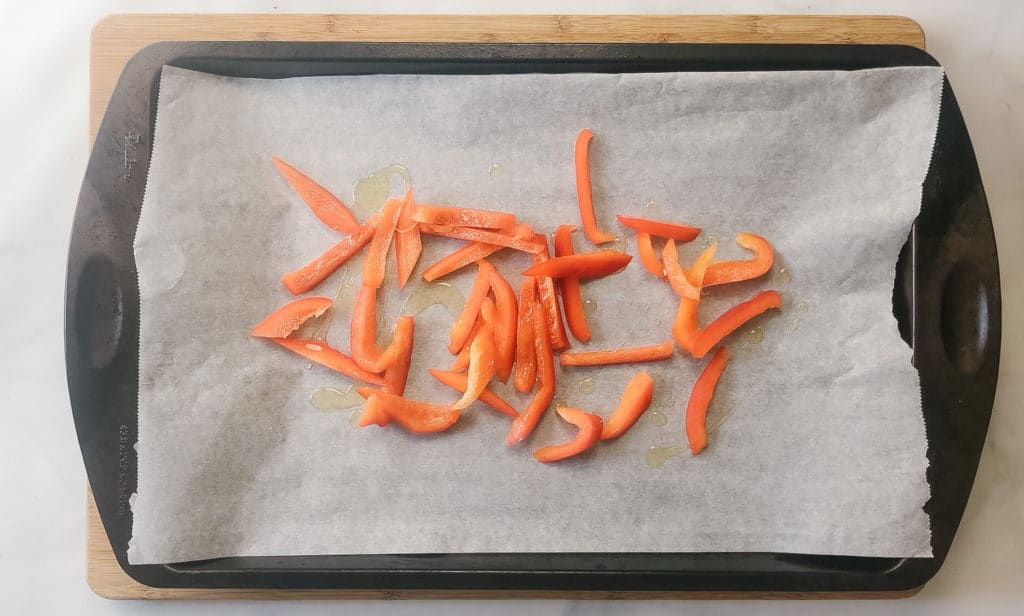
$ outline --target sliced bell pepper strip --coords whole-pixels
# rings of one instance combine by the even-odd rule
[[[741,327],[750,320],[771,308],[781,309],[781,298],[777,291],[771,290],[759,293],[750,299],[731,308],[706,327],[701,330],[694,343],[692,353],[695,358],[701,358],[724,338]]]
[[[491,276],[497,270],[485,259],[481,259],[478,263],[479,269],[475,280],[466,301],[463,311],[455,321],[450,331],[448,350],[454,354],[459,352],[469,339],[474,324],[480,313],[480,308],[490,289]]]
[[[317,218],[329,227],[335,230],[346,233],[357,233],[361,226],[344,204],[334,195],[322,186],[277,157],[272,157],[272,161],[287,181],[307,205]]]
[[[584,311],[579,279],[571,277],[566,277],[558,280],[566,321],[570,331],[575,338],[583,342],[589,341],[591,334]],[[574,255],[574,249],[571,234],[577,227],[570,225],[561,225],[556,230],[554,237],[554,247],[556,258]]]
[[[350,328],[350,346],[353,357],[362,369],[377,373],[384,372],[390,365],[394,363],[401,350],[399,344],[394,340],[383,352],[378,348],[376,340],[377,334],[376,303],[377,289],[363,284],[357,292],[354,304]]]
[[[461,398],[453,404],[452,408],[461,410],[467,407],[475,401],[486,387],[495,373],[496,363],[495,359],[496,353],[494,334],[487,320],[483,319],[482,324],[469,345],[469,360],[467,380],[467,386]]]
[[[322,341],[313,339],[279,338],[272,338],[271,340],[281,346],[302,356],[310,361],[324,366],[354,379],[377,385],[385,385],[384,377],[363,369],[350,357],[331,347]]]
[[[562,444],[546,446],[535,450],[534,456],[539,462],[548,463],[562,460],[579,454],[594,446],[601,439],[602,429],[602,421],[600,417],[577,408],[567,407],[558,407],[556,410],[560,417],[579,428],[576,436],[570,441]]]
[[[597,223],[593,206],[589,154],[589,145],[593,135],[589,129],[583,129],[578,135],[574,148],[574,159],[579,212],[584,231],[590,241],[596,245],[616,240],[616,236],[600,229]]]
[[[504,246],[479,242],[470,242],[462,247],[440,259],[426,268],[422,275],[424,280],[430,282],[473,263],[505,248]]]
[[[519,309],[517,328],[514,386],[519,392],[527,392],[532,390],[536,377],[536,355],[533,338],[535,334],[533,322],[537,318],[536,287],[536,280],[527,276],[521,284]]]
[[[637,230],[636,234],[638,253],[642,263],[648,272],[662,279],[666,277],[662,263],[654,249],[652,240],[650,234]]]
[[[456,372],[444,371],[433,369],[428,369],[429,374],[442,383],[455,390],[462,393],[466,392],[468,387],[468,379],[467,375]],[[479,401],[502,413],[514,418],[518,417],[518,412],[507,402],[495,393],[489,387],[480,392],[478,399]]]
[[[568,256],[556,257],[545,262],[533,265],[524,271],[522,275],[533,276],[543,276],[555,278],[583,278],[588,279],[601,277],[613,274],[625,268],[632,259],[631,255],[618,251],[605,249],[586,253],[580,253]]]
[[[412,357],[414,338],[414,318],[410,316],[402,316],[396,322],[394,338],[392,345],[398,349],[395,359],[386,369],[384,373],[385,384],[382,391],[400,396],[404,395]]]
[[[604,425],[601,434],[601,440],[609,440],[617,438],[627,431],[649,407],[653,396],[653,381],[650,376],[642,372],[633,376],[625,388],[622,397],[618,406]]]
[[[543,414],[554,397],[556,389],[553,353],[545,319],[536,317],[533,321],[535,329],[533,338],[537,365],[537,374],[541,386],[524,411],[513,422],[507,438],[507,445],[514,445],[524,439],[533,431]]]
[[[516,224],[516,218],[515,214],[486,210],[446,206],[425,205],[420,203],[413,212],[413,219],[420,223],[436,225],[470,227],[492,229],[512,229]]]
[[[494,332],[497,353],[496,358],[497,375],[502,382],[507,382],[511,374],[516,352],[516,343],[518,308],[515,292],[508,282],[499,272],[495,271],[491,277],[491,288],[494,294],[497,314],[496,323],[492,325]]]
[[[459,419],[460,411],[447,406],[437,405],[411,400],[375,389],[357,388],[358,393],[365,396],[367,401],[363,413],[363,417],[375,418],[382,413],[411,432],[420,433],[437,433],[448,429]]]
[[[396,266],[399,288],[404,288],[412,273],[420,257],[422,250],[422,242],[419,225],[412,217],[412,212],[416,206],[410,192],[403,201],[397,229],[394,239],[395,244]]]
[[[300,295],[313,289],[329,276],[349,259],[357,253],[374,237],[378,219],[375,215],[369,219],[359,230],[338,242],[326,251],[296,271],[284,275],[281,280],[283,285],[294,295]]]
[[[720,346],[697,379],[691,392],[685,414],[685,425],[688,442],[693,456],[698,454],[707,446],[706,418],[708,406],[714,392],[717,383],[729,358],[726,348]]]
[[[421,223],[420,227],[422,232],[427,234],[447,237],[502,246],[529,253],[535,253],[539,251],[539,247],[535,243],[521,238],[512,230],[499,231],[479,229],[470,227],[458,227],[427,224]]]
[[[700,332],[698,317],[698,310],[702,289],[700,282],[715,253],[717,243],[712,241],[696,260],[689,272],[684,272],[679,263],[674,240],[668,240],[663,251],[663,262],[667,277],[676,291],[681,297],[672,328],[673,336],[682,349],[692,352],[695,341]]]
[[[380,223],[368,248],[363,266],[362,285],[378,288],[384,283],[387,255],[397,228],[402,204],[401,200],[391,199],[383,207],[380,214]]]
[[[560,358],[562,366],[590,366],[657,361],[671,358],[673,351],[673,343],[669,341],[664,343],[640,347],[580,352],[567,352],[561,354]]]
[[[296,330],[309,319],[323,315],[331,306],[333,302],[330,298],[322,297],[307,297],[290,302],[274,311],[250,331],[250,335],[257,337],[276,338],[283,338],[288,336]]]
[[[546,322],[545,330],[549,336],[553,349],[562,350],[570,346],[563,322],[561,309],[558,302],[554,281],[551,277],[544,276],[536,278],[537,282],[536,298],[541,307],[539,315],[543,317]],[[540,251],[533,255],[533,264],[537,264],[549,261],[550,257],[546,236],[542,234],[535,234],[533,240],[540,247]]]
[[[762,276],[770,270],[773,264],[774,256],[771,244],[763,237],[750,233],[741,233],[736,236],[736,243],[746,249],[753,251],[754,255],[750,260],[742,260],[724,261],[711,264],[704,275],[703,286],[709,286],[748,280]]]
[[[692,226],[625,215],[617,215],[618,220],[621,224],[638,232],[642,232],[668,239],[684,242],[693,241],[700,233],[701,229]]]

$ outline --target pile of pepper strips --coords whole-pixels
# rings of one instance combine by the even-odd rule
[[[512,418],[507,444],[518,444],[530,434],[555,396],[554,352],[571,348],[562,317],[575,339],[586,343],[590,338],[579,281],[615,274],[625,268],[632,256],[612,249],[575,253],[571,225],[560,225],[554,234],[554,258],[550,256],[547,239],[510,213],[416,203],[411,190],[402,200],[390,199],[379,212],[360,224],[340,200],[299,171],[275,157],[274,164],[322,223],[347,236],[303,267],[282,277],[282,282],[295,296],[310,292],[365,246],[366,256],[350,325],[350,356],[318,340],[289,337],[306,321],[324,314],[333,301],[325,297],[303,297],[278,309],[250,331],[253,336],[266,338],[310,360],[369,385],[356,389],[367,400],[359,426],[397,424],[418,434],[445,431],[458,420],[461,410],[478,400]],[[703,287],[753,279],[767,273],[773,264],[773,248],[762,236],[740,233],[736,243],[754,253],[749,260],[713,262],[716,246],[712,241],[687,270],[679,263],[676,243],[695,240],[701,229],[692,226],[621,215],[618,222],[635,231],[639,256],[647,272],[668,282],[681,297],[671,330],[674,342],[695,358],[702,358],[731,333],[770,308],[782,308],[778,292],[764,291],[726,311],[706,327],[699,327],[698,311]],[[394,244],[399,287],[405,287],[421,254],[423,234],[467,240],[467,244],[424,269],[422,276],[428,283],[474,263],[479,269],[463,310],[451,327],[448,348],[456,358],[449,371],[431,369],[430,375],[463,395],[454,403],[443,405],[406,399],[404,391],[413,351],[414,319],[410,315],[398,318],[392,342],[382,349],[377,346],[376,293],[383,283],[388,252]],[[620,403],[605,423],[597,414],[562,406],[555,410],[566,421],[578,427],[577,437],[566,443],[541,447],[533,453],[538,461],[551,462],[568,458],[627,431],[648,407],[653,395],[653,380],[642,371],[629,380]],[[716,384],[729,357],[725,347],[718,347],[695,383],[686,409],[685,424],[689,446],[695,456],[707,446],[706,412]],[[617,237],[598,228],[592,202],[589,158],[590,130],[584,129],[576,140],[574,157],[581,224],[588,239],[597,246]],[[653,346],[560,354],[562,366],[602,365],[667,360],[674,352],[673,340]],[[534,264],[524,271],[519,294],[486,258],[505,248],[530,253]],[[536,391],[528,406],[520,413],[487,386],[493,378],[512,382],[520,392]],[[652,242],[655,237],[665,240],[660,259]]]

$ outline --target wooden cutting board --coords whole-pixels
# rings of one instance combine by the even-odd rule
[[[892,16],[770,16],[750,15],[658,16],[524,15],[506,16],[430,15],[209,15],[180,14],[176,15],[116,15],[105,18],[93,28],[90,49],[90,114],[89,137],[92,144],[113,89],[129,57],[148,44],[164,41],[320,41],[343,42],[584,42],[898,44],[924,48],[924,34],[919,24],[908,18]],[[87,581],[95,593],[109,599],[264,599],[483,598],[572,598],[601,599],[624,598],[894,598],[915,595],[917,590],[894,593],[762,593],[537,591],[450,591],[215,589],[167,589],[145,586],[130,578],[120,567],[107,538],[90,491],[87,502]]]

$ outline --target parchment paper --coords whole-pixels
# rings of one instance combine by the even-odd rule
[[[918,378],[891,311],[895,262],[920,205],[921,185],[931,156],[943,76],[940,68],[902,68],[849,72],[466,76],[375,76],[253,80],[226,78],[165,67],[161,82],[152,166],[135,244],[141,295],[138,485],[129,560],[137,564],[249,555],[543,551],[769,551],[876,556],[929,556],[926,447]],[[636,255],[632,235],[614,222],[615,212],[691,222],[704,228],[704,236],[680,249],[685,263],[717,236],[722,259],[746,256],[731,240],[739,230],[761,232],[777,247],[778,261],[763,280],[712,290],[700,307],[703,323],[760,289],[778,288],[785,308],[728,339],[733,354],[712,404],[710,446],[701,456],[678,455],[655,469],[645,462],[650,447],[685,444],[682,410],[702,363],[683,356],[652,365],[560,370],[558,399],[608,416],[632,373],[646,369],[656,381],[654,406],[626,436],[571,461],[546,466],[533,460],[532,449],[569,438],[574,431],[550,411],[526,444],[506,448],[507,418],[476,404],[448,434],[426,438],[391,428],[351,428],[348,411],[323,412],[309,404],[316,387],[347,388],[349,381],[246,332],[291,297],[278,280],[340,238],[317,221],[274,169],[270,156],[282,157],[351,203],[355,181],[393,163],[408,167],[419,200],[512,211],[544,232],[578,219],[572,161],[574,137],[581,127],[593,128],[592,167],[598,222],[629,240],[621,246]],[[651,278],[636,258],[623,274],[584,284],[584,297],[596,301],[589,349],[665,341],[677,300],[668,285]],[[445,345],[452,316],[437,305],[419,314],[408,397],[443,402],[456,397],[426,375],[426,368],[451,364]],[[524,256],[501,253],[494,261],[517,287]],[[419,282],[387,298],[387,329]],[[342,305],[328,341],[347,350],[347,316]],[[428,237],[421,268],[458,243]],[[315,292],[345,295],[343,269]],[[465,292],[473,275],[469,270],[450,281]],[[499,387],[520,409],[529,398]],[[591,249],[582,234],[576,234],[577,250]]]

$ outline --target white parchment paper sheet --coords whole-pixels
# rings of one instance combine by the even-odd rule
[[[916,213],[934,139],[943,77],[940,68],[901,68],[850,72],[457,76],[376,76],[251,80],[220,77],[166,67],[162,76],[152,165],[135,244],[141,296],[138,482],[130,562],[157,563],[236,555],[573,551],[765,551],[882,556],[929,556],[925,441],[918,378],[892,315],[893,267]],[[768,236],[779,252],[774,271],[762,280],[713,290],[702,305],[703,322],[760,289],[779,288],[785,307],[729,340],[733,354],[710,410],[710,446],[702,456],[679,455],[656,469],[644,462],[650,447],[685,444],[682,410],[702,363],[683,356],[644,366],[559,370],[559,399],[608,416],[631,374],[645,368],[656,380],[654,407],[666,425],[644,418],[624,437],[571,461],[547,466],[533,461],[532,448],[571,437],[573,431],[550,412],[529,441],[513,449],[503,445],[509,420],[476,404],[450,433],[427,438],[392,429],[353,429],[345,412],[318,412],[309,402],[314,387],[348,387],[347,380],[247,334],[250,327],[291,298],[278,279],[339,239],[313,217],[271,165],[273,154],[290,162],[351,203],[355,180],[396,162],[409,168],[419,200],[512,211],[549,234],[558,223],[578,221],[571,148],[582,127],[593,128],[592,165],[598,222],[635,244],[613,215],[627,213],[689,222],[704,228],[706,235],[680,250],[691,261],[709,235],[719,238],[721,258],[745,256],[731,238],[745,229]],[[676,298],[635,261],[620,275],[584,284],[584,297],[597,301],[590,349],[652,343],[667,339]],[[436,401],[455,399],[424,372],[452,361],[444,347],[452,317],[438,305],[416,318],[416,355],[407,396]],[[517,287],[524,256],[502,253],[494,261]],[[420,282],[387,297],[389,323]],[[424,264],[457,244],[427,237]],[[347,350],[347,317],[341,314],[328,340]],[[347,274],[341,270],[316,292],[332,297]],[[450,281],[466,291],[473,275],[468,270]],[[528,398],[499,387],[518,406]],[[589,249],[580,233],[576,249]]]

